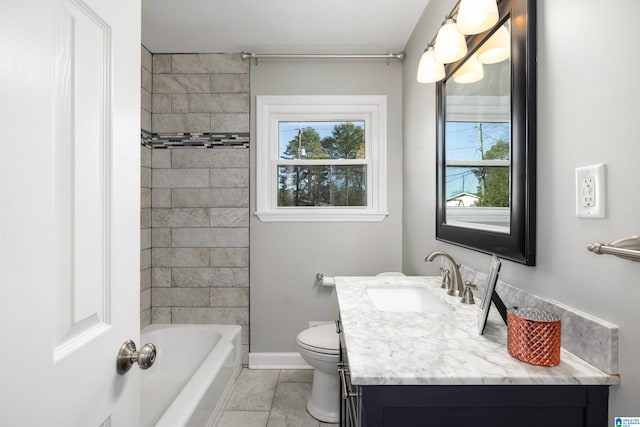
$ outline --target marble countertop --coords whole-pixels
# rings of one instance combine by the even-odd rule
[[[478,334],[479,300],[473,305],[462,304],[459,298],[446,295],[445,290],[440,289],[440,277],[402,276],[376,277],[335,277],[336,288],[352,383],[359,385],[490,385],[544,384],[551,385],[610,385],[619,383],[619,376],[607,374],[562,348],[560,365],[553,367],[534,366],[520,361],[509,355],[507,348],[507,329],[497,310],[492,306],[483,336]],[[387,312],[376,309],[365,290],[371,286],[396,286],[409,285],[422,287],[440,298],[453,309],[446,313]]]

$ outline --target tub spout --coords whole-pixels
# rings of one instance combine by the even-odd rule
[[[441,251],[433,251],[425,257],[425,262],[431,262],[435,259],[439,257],[443,257],[448,260],[452,267],[453,271],[452,285],[448,292],[447,291],[448,295],[462,297],[464,292],[464,285],[461,276],[459,266],[455,261],[448,253]]]

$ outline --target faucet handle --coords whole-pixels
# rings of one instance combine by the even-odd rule
[[[477,288],[477,286],[469,281],[465,281],[464,286],[464,291],[462,296],[461,301],[464,304],[475,304],[473,294],[471,289],[473,288]]]

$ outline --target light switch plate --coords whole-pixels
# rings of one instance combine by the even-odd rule
[[[594,165],[576,168],[575,178],[576,184],[576,216],[580,218],[605,218],[606,195],[605,168],[604,164]]]

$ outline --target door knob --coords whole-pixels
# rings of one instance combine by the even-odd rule
[[[154,364],[156,357],[156,348],[154,344],[150,343],[145,344],[139,351],[136,351],[136,345],[131,339],[123,343],[118,352],[116,363],[116,369],[118,374],[122,375],[130,370],[134,363],[138,363],[140,369],[146,370]]]

